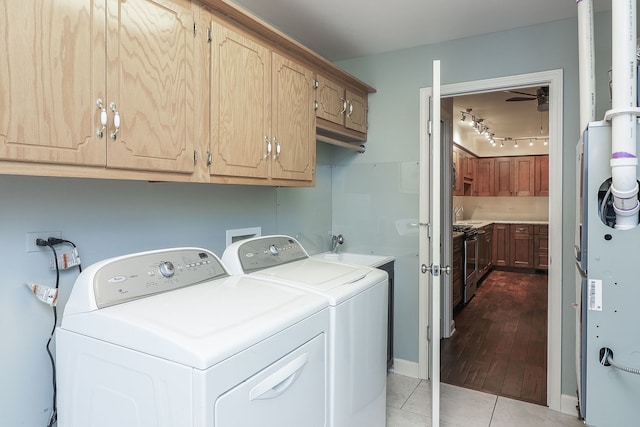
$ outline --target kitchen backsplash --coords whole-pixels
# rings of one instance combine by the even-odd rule
[[[487,220],[517,220],[548,221],[549,209],[549,201],[548,197],[453,197],[453,209],[460,206],[463,206],[462,219]]]

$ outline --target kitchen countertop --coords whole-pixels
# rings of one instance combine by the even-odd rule
[[[499,223],[502,224],[517,224],[540,225],[548,225],[549,221],[537,220],[480,220],[468,219],[466,220],[455,221],[454,225],[470,225],[476,228],[481,228],[487,225]]]

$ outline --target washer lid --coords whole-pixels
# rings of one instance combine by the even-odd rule
[[[205,369],[298,322],[321,310],[327,306],[326,298],[296,289],[248,277],[227,277],[220,279],[175,290],[87,312],[72,313],[64,316],[61,328],[199,369]]]
[[[331,305],[335,305],[363,291],[380,282],[386,282],[388,277],[386,272],[369,267],[322,261],[312,258],[302,260],[261,270],[251,273],[251,277],[263,278],[300,287],[327,296]]]

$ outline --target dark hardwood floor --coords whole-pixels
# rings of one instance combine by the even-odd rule
[[[547,330],[547,275],[500,271],[492,271],[485,277],[473,299],[454,316],[456,331],[451,338],[443,339],[441,343],[441,381],[447,383],[546,406]]]

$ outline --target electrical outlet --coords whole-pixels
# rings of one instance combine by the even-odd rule
[[[41,239],[46,240],[51,237],[61,238],[61,231],[43,231],[39,232],[27,232],[26,237],[26,252],[28,253],[41,251],[47,247],[41,247],[36,245],[36,240],[40,238]]]

